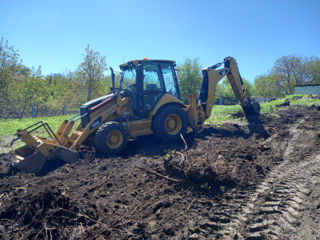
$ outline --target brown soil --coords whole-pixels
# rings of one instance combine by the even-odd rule
[[[293,107],[278,112],[278,116],[261,115],[259,121],[245,126],[227,123],[218,128],[214,126],[205,126],[198,134],[190,133],[185,137],[188,147],[186,151],[184,141],[173,143],[163,143],[151,136],[142,137],[128,143],[125,151],[121,156],[106,158],[95,156],[94,152],[87,148],[81,149],[81,159],[73,164],[66,164],[42,176],[16,172],[11,169],[12,153],[0,154],[0,239],[243,239],[317,239],[320,216],[319,198],[320,168],[319,146],[320,142],[320,108],[312,107]]]

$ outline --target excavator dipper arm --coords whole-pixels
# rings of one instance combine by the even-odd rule
[[[260,111],[260,106],[258,103],[252,102],[248,96],[248,93],[245,87],[242,79],[240,75],[238,67],[235,59],[231,57],[226,57],[222,63],[215,64],[215,65],[202,70],[203,78],[198,99],[203,110],[205,114],[205,119],[200,120],[201,123],[206,119],[210,117],[212,110],[213,103],[217,85],[220,80],[226,75],[231,85],[234,92],[235,96],[239,101],[245,113],[248,120],[258,116]],[[222,64],[224,64],[224,68],[218,69]]]

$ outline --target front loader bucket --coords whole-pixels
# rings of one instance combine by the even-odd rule
[[[36,123],[31,125],[24,129],[18,129],[16,134],[18,137],[12,141],[11,145],[20,138],[26,145],[15,150],[16,156],[16,164],[12,167],[19,171],[34,173],[38,175],[41,175],[53,170],[62,165],[66,162],[68,163],[72,163],[78,160],[78,152],[71,150],[63,145],[67,141],[68,135],[72,128],[75,121],[64,120],[56,134],[52,130],[50,126],[45,122],[40,121]],[[31,135],[30,133],[40,128],[43,127],[51,138],[51,139]]]
[[[41,170],[43,167],[46,160],[44,156],[39,152],[37,152],[25,157],[20,156],[22,155],[17,155],[16,158],[17,163],[13,166],[18,170],[24,172],[36,173],[37,174],[41,172]]]
[[[59,160],[61,160],[64,162],[71,163],[75,162],[78,158],[78,153],[61,146],[57,146],[55,151],[51,153],[46,157],[38,150],[34,150],[26,145],[22,147],[15,150],[16,154],[16,163],[14,166],[15,169],[22,172],[26,172],[38,174],[44,173],[49,170],[53,170]]]

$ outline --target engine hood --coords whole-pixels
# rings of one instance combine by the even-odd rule
[[[91,108],[99,104],[107,99],[111,97],[113,97],[116,95],[113,93],[111,93],[106,95],[92,100],[84,104],[80,107],[80,113],[82,117],[84,114],[85,116],[81,118],[81,127],[84,128],[85,128],[90,121],[90,118],[89,113]],[[86,113],[87,115],[85,115]]]

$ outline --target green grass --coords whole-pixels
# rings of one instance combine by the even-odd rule
[[[312,99],[308,98],[308,95],[298,94],[294,94],[296,95],[289,95],[281,99],[272,101],[270,102],[261,104],[261,113],[273,113],[277,111],[277,105],[279,105],[283,103],[287,100],[291,101],[290,102],[290,106],[299,105],[309,106],[313,104],[318,105],[320,105],[320,99]],[[295,99],[297,98],[302,98],[300,99]]]
[[[41,121],[47,122],[51,127],[54,132],[56,131],[63,121],[72,116],[70,115],[66,116],[44,117],[33,118],[15,119],[0,119],[0,136],[6,136],[13,135],[17,129],[22,129],[36,122]],[[316,105],[320,105],[320,99],[311,99],[306,95],[299,94],[297,95],[289,95],[284,98],[266,103],[261,104],[261,113],[275,114],[278,109],[276,106],[282,103],[286,100],[290,100],[290,105],[310,105],[314,104]],[[212,110],[212,114],[209,119],[206,120],[206,123],[211,124],[221,124],[227,121],[232,121],[237,122],[246,121],[239,119],[234,119],[231,115],[237,112],[241,109],[240,105],[214,105]],[[44,128],[40,128],[37,132],[38,135],[44,136],[45,132]],[[295,98],[303,97],[300,99],[295,99]],[[77,126],[78,122],[74,125]]]
[[[237,112],[242,109],[240,105],[214,105],[213,107],[211,116],[207,119],[205,123],[210,124],[220,124],[225,122],[234,120],[234,118],[230,115]]]
[[[70,118],[72,115],[63,116],[45,117],[30,118],[16,119],[0,119],[0,136],[7,136],[12,135],[17,132],[15,131],[18,129],[23,129],[39,121],[47,122],[54,132],[55,132],[64,120]],[[37,134],[42,136],[47,137],[45,130],[43,127],[42,127],[37,130],[36,131]]]
[[[279,108],[276,106],[283,103],[287,100],[291,101],[290,102],[290,106],[284,108],[288,108],[295,105],[302,105],[309,106],[313,104],[318,105],[320,105],[320,99],[312,99],[308,98],[308,95],[298,94],[295,95],[289,95],[281,99],[272,101],[267,103],[264,103],[260,104],[261,108],[261,113],[275,114]],[[206,123],[211,124],[219,124],[223,123],[227,121],[232,121],[241,122],[241,119],[234,119],[231,115],[241,110],[242,110],[240,105],[233,105],[229,106],[225,105],[214,105],[212,111],[210,118],[206,120]],[[296,98],[301,98],[299,99]]]

